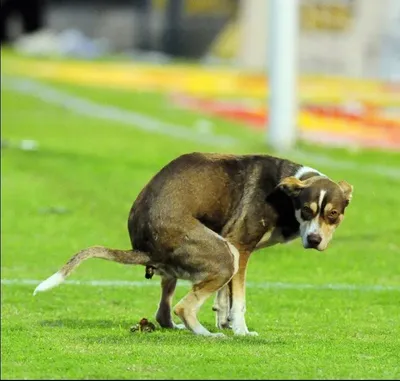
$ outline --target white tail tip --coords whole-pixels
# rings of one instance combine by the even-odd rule
[[[57,272],[39,284],[36,288],[33,293],[34,296],[38,293],[36,292],[42,292],[50,289],[58,285],[64,281],[64,276],[59,272]]]

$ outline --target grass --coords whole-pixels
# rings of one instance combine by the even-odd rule
[[[227,331],[228,339],[218,340],[196,337],[185,331],[158,330],[152,334],[129,333],[129,327],[145,316],[153,320],[159,297],[159,287],[98,287],[65,285],[32,298],[33,285],[2,285],[2,378],[7,379],[349,379],[395,379],[400,377],[400,292],[395,290],[376,291],[365,289],[352,290],[248,288],[247,317],[249,327],[259,333],[259,337],[237,338]],[[23,138],[39,141],[39,151],[24,151],[12,146],[2,149],[2,222],[1,227],[2,279],[43,279],[55,272],[75,251],[96,244],[129,249],[126,221],[130,206],[143,186],[166,163],[182,153],[193,151],[266,152],[262,134],[244,129],[240,125],[212,118],[217,133],[236,136],[243,144],[229,148],[176,140],[162,135],[153,135],[112,122],[87,117],[2,88],[2,138],[14,143]],[[398,213],[400,202],[397,192],[400,180],[352,169],[337,169],[319,164],[311,159],[306,162],[338,180],[343,178],[354,185],[355,191],[352,204],[328,251],[319,253],[302,250],[299,241],[256,252],[250,262],[248,277],[253,284],[264,282],[284,282],[315,285],[338,284],[400,286],[400,251]],[[202,115],[173,108],[164,95],[148,93],[75,86],[57,83],[58,88],[97,102],[134,110],[163,120],[193,128]],[[374,151],[349,152],[343,149],[330,149],[301,144],[302,152],[328,156],[334,160],[355,162],[360,167],[379,164],[396,168],[400,167],[400,154]],[[82,265],[70,278],[77,280],[144,280],[143,267],[129,267],[107,262],[93,260]],[[200,311],[200,320],[211,330],[215,331],[211,298]],[[68,211],[63,215],[42,212],[52,206],[62,206]],[[182,285],[177,290],[175,301],[184,295],[189,287]],[[157,284],[159,279],[153,278],[150,283]]]

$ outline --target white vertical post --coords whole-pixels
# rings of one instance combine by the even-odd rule
[[[399,49],[395,46],[399,46],[400,36],[400,0],[388,0],[385,5],[386,10],[384,14],[384,24],[380,47],[380,78],[387,81],[400,82]]]
[[[297,49],[298,27],[298,10],[299,4],[298,0],[268,0],[270,5],[269,20],[270,29],[269,32],[269,77],[270,89],[268,142],[271,147],[278,151],[290,150],[294,145],[296,138],[297,110],[297,96],[296,92],[297,70]]]

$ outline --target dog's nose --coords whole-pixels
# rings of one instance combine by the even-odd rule
[[[320,243],[321,243],[322,239],[322,237],[318,234],[314,233],[307,235],[307,239],[309,246],[309,247],[313,248],[317,248]]]

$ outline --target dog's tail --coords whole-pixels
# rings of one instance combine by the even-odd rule
[[[38,292],[46,291],[62,283],[79,264],[89,258],[100,258],[125,264],[138,265],[142,265],[146,266],[150,261],[150,258],[148,254],[144,252],[133,250],[122,250],[112,249],[100,246],[94,246],[82,250],[76,254],[57,272],[39,284],[34,291],[33,296]]]

